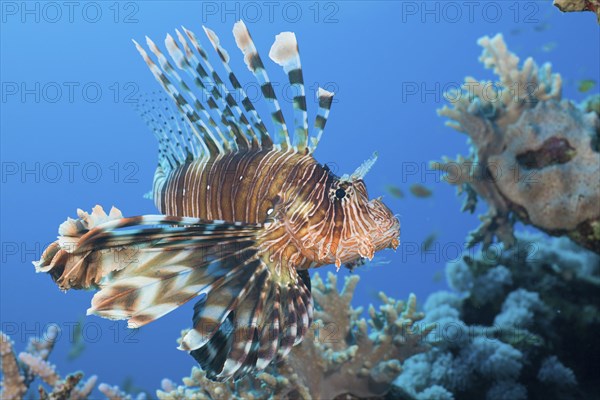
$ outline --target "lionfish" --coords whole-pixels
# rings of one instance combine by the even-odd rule
[[[231,81],[231,91],[219,76],[196,35],[187,29],[176,30],[177,42],[170,34],[164,39],[170,61],[150,38],[145,39],[154,59],[134,40],[135,46],[172,102],[171,106],[152,101],[141,103],[141,114],[159,141],[159,162],[154,179],[152,197],[161,214],[124,218],[114,206],[108,215],[97,205],[91,215],[78,209],[78,219],[69,219],[60,226],[58,240],[50,245],[35,264],[37,272],[48,272],[61,290],[91,288],[98,290],[87,313],[111,319],[128,319],[128,327],[138,328],[163,316],[192,299],[200,297],[194,307],[193,326],[182,338],[179,349],[190,352],[212,380],[236,379],[284,358],[305,337],[314,317],[308,269],[328,264],[355,265],[359,259],[373,258],[375,252],[388,247],[395,249],[399,244],[400,222],[379,199],[369,200],[363,178],[376,160],[376,155],[350,174],[339,177],[312,157],[329,116],[334,93],[318,89],[318,110],[310,142],[303,76],[295,33],[287,32],[278,34],[268,56],[283,68],[295,93],[293,100],[294,131],[292,140],[268,74],[245,24],[239,20],[232,30],[246,65],[260,84],[274,127],[274,140],[229,64],[230,57],[212,30],[203,28]]]

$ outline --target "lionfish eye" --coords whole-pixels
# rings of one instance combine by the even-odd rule
[[[335,194],[336,198],[341,199],[343,199],[346,195],[346,191],[343,189],[340,188],[336,190]]]

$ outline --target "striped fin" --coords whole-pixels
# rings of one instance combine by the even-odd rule
[[[183,116],[175,110],[173,110],[169,100],[158,96],[154,94],[141,95],[135,107],[140,116],[154,134],[159,144],[159,164],[164,171],[169,171],[186,162],[189,158],[198,159],[202,158],[209,153],[203,142],[196,137],[189,127]]]
[[[185,95],[191,100],[191,104],[194,110],[200,118],[201,122],[207,121],[209,126],[210,132],[218,137],[217,142],[223,147],[223,151],[228,152],[230,149],[230,142],[223,132],[219,123],[215,121],[205,107],[188,85],[175,70],[171,64],[153,41],[148,37],[146,37],[146,41],[147,45],[151,51],[157,58],[159,65],[166,76],[170,77],[172,81],[177,82],[181,99]],[[167,35],[166,41],[168,44],[170,35]]]
[[[287,356],[298,339],[298,314],[296,311],[296,300],[294,288],[282,287],[281,302],[282,312],[280,316],[280,326],[283,328],[279,338],[279,347],[277,353],[277,360],[281,360]]]
[[[262,119],[229,64],[229,54],[221,45],[218,36],[211,30],[204,27],[206,35],[219,56],[233,89],[230,91],[212,65],[206,52],[193,32],[182,26],[183,33],[175,29],[177,40],[168,33],[165,40],[167,52],[173,62],[173,65],[150,38],[146,38],[146,44],[155,59],[151,58],[144,48],[134,40],[136,47],[156,79],[175,104],[177,109],[175,119],[164,124],[163,118],[154,112],[149,112],[141,106],[143,118],[159,140],[159,162],[165,174],[188,160],[188,154],[194,159],[198,157],[214,157],[230,152],[245,151],[251,148],[271,149],[274,145]],[[294,136],[292,144],[285,119],[268,74],[250,34],[243,20],[234,24],[233,33],[237,45],[244,55],[244,61],[257,80],[270,111],[276,138],[276,149],[284,151],[291,149],[302,154],[314,152],[323,132],[332,102],[333,93],[318,88],[319,107],[315,122],[315,135],[310,136],[304,82],[296,35],[291,32],[283,32],[277,35],[269,53],[270,58],[284,69],[295,92],[293,100],[294,118]],[[243,110],[236,100],[234,94],[240,99]],[[185,71],[184,76],[180,75],[177,70]],[[185,123],[180,125],[182,118]]]
[[[108,216],[98,205],[91,215],[80,211],[78,219],[69,219],[59,228],[60,238],[49,247],[35,264],[37,272],[49,273],[61,289],[98,288],[88,313],[111,319],[128,319],[129,328],[140,327],[159,318],[198,296],[203,296],[194,307],[193,327],[182,340],[180,349],[190,352],[211,379],[222,381],[240,378],[246,374],[264,369],[274,360],[284,357],[305,335],[312,318],[312,303],[307,275],[290,269],[289,274],[279,275],[259,248],[257,240],[268,226],[261,224],[249,224],[202,220],[198,218],[152,215],[125,218],[114,208]]]
[[[263,228],[259,225],[232,224],[221,221],[202,221],[196,218],[149,216],[113,219],[88,230],[81,230],[62,237],[47,249],[36,266],[37,271],[50,273],[61,289],[77,288],[100,288],[93,298],[88,314],[94,314],[113,319],[129,319],[129,327],[142,326],[164,315],[200,294],[219,288],[236,279],[247,264],[244,260],[256,259],[255,235]]]
[[[241,366],[235,371],[234,380],[254,371],[259,371],[265,368],[259,365],[259,352],[261,348],[262,340],[262,335],[264,331],[263,327],[270,327],[272,324],[272,312],[271,314],[272,305],[276,300],[271,296],[278,285],[270,284],[269,279],[266,280],[267,285],[260,292],[260,296],[259,301],[260,309],[257,307],[256,315],[252,333],[253,335],[251,345],[247,354],[242,356]],[[266,339],[277,344],[277,341],[273,339],[273,333],[266,331]]]
[[[295,90],[295,94],[293,100],[295,130],[294,135],[294,147],[296,151],[303,153],[306,151],[308,139],[308,119],[304,83],[302,69],[296,37],[293,32],[281,32],[276,38],[269,53],[269,57],[283,68],[288,77],[290,83]]]
[[[223,65],[227,72],[231,83],[238,97],[241,98],[244,109],[248,112],[253,125],[260,133],[261,137],[261,145],[263,149],[270,149],[273,143],[262,120],[248,96],[231,68],[229,64],[229,53],[220,45],[220,41],[215,32],[205,27],[203,27],[206,34],[214,48],[217,52],[221,60]],[[205,53],[201,48],[198,41],[193,32],[190,31],[184,28],[184,30],[197,49],[203,56],[208,64],[208,58]]]
[[[319,104],[318,112],[315,121],[314,125],[315,129],[315,137],[311,138],[310,153],[314,152],[320,141],[328,118],[333,100],[334,93],[319,87],[317,93],[318,100]]]
[[[185,116],[196,136],[203,141],[208,149],[211,156],[216,156],[224,153],[223,147],[210,129],[201,119],[197,112],[181,94],[169,79],[152,60],[144,49],[133,39],[134,44],[153,74],[155,78],[161,85],[167,94],[172,98],[180,112]]]
[[[244,150],[248,149],[250,144],[246,135],[253,136],[248,130],[249,126],[238,121],[230,121],[234,118],[231,108],[224,101],[218,87],[202,66],[191,50],[185,39],[177,29],[176,31],[179,41],[185,50],[181,50],[171,35],[167,34],[165,41],[166,46],[170,56],[175,62],[179,69],[185,70],[202,93],[203,99],[207,99],[206,102],[215,120],[220,122],[225,125],[231,137],[233,136],[238,147]],[[245,133],[239,128],[244,129]]]
[[[252,142],[253,146],[258,146],[260,143],[257,136],[248,119],[239,106],[237,102],[212,66],[204,50],[191,32],[182,27],[188,38],[201,57],[203,65],[193,52],[187,42],[186,37],[177,30],[176,33],[179,41],[184,48],[186,58],[190,64],[195,66],[194,68],[197,75],[194,80],[199,81],[198,76],[202,79],[211,90],[211,95],[218,104],[222,112],[222,118],[229,122],[232,128],[243,131],[246,137]]]
[[[196,235],[192,237],[178,235],[167,241],[162,239],[146,249],[135,251],[135,262],[123,269],[116,272],[100,283],[101,290],[93,297],[91,307],[87,314],[94,314],[113,319],[128,318],[129,327],[140,327],[164,315],[202,293],[217,293],[221,290],[231,290],[231,283],[244,278],[242,275],[252,273],[249,261],[256,255],[255,242],[244,234],[230,238],[223,230],[220,234],[214,231],[209,235]]]
[[[261,90],[271,110],[271,116],[275,127],[279,145],[281,150],[285,151],[291,147],[290,139],[284,117],[271,82],[254,43],[246,26],[243,21],[239,21],[234,24],[233,31],[234,37],[237,45],[244,55],[244,60],[249,69],[254,75],[261,86]]]
[[[293,282],[280,282],[275,279],[267,266],[263,263],[251,276],[236,282],[236,290],[231,292],[219,291],[218,297],[211,301],[212,294],[206,299],[201,300],[195,307],[194,328],[185,335],[182,341],[182,349],[187,350],[191,349],[190,353],[199,363],[211,379],[221,381],[240,378],[247,374],[263,370],[272,362],[284,358],[295,344],[300,343],[307,332],[312,320],[312,302],[309,290],[301,278]],[[279,293],[286,293],[283,298]],[[305,306],[310,303],[310,310]],[[236,298],[235,292],[239,293]]]
[[[281,306],[280,287],[279,285],[275,285],[267,303],[268,310],[264,313],[266,317],[260,327],[261,331],[259,338],[256,367],[259,371],[265,368],[276,358],[279,342],[280,330],[280,312]]]
[[[243,270],[241,274],[227,286],[216,294],[210,296],[195,307],[193,319],[193,328],[183,337],[180,349],[188,351],[196,350],[206,345],[218,328],[222,324],[233,309],[237,308],[240,303],[252,287],[256,278],[255,272],[264,270],[264,265],[257,259],[248,260],[247,265]]]
[[[221,380],[227,379],[235,375],[245,362],[253,344],[256,340],[258,320],[262,313],[266,297],[267,291],[271,286],[270,274],[265,264],[261,264],[249,278],[237,281],[238,288],[237,293],[219,291],[218,296],[210,296],[217,300],[203,302],[202,306],[197,308],[194,317],[194,329],[183,338],[182,345],[186,349],[193,341],[198,339],[198,332],[203,331],[204,340],[193,344],[194,349],[190,354],[196,359],[211,378]],[[229,318],[231,330],[221,329],[212,336],[210,330],[219,325],[216,321],[220,318],[224,319]],[[221,350],[220,358],[215,356],[217,352],[211,351],[224,341],[229,344]],[[214,314],[219,314],[216,319]],[[235,308],[235,312],[229,312]]]

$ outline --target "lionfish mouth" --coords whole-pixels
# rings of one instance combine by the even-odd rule
[[[374,218],[377,224],[377,228],[373,231],[371,240],[375,246],[375,250],[378,251],[386,248],[397,249],[400,243],[400,222],[397,215],[393,215],[389,209],[378,199],[372,201],[375,211],[377,211]]]
[[[400,224],[399,220],[395,215],[394,217],[394,221],[391,228],[388,231],[387,237],[391,237],[386,248],[390,248],[394,250],[396,250],[398,247],[400,243]]]
[[[372,261],[376,252],[388,248],[395,250],[397,249],[400,243],[399,239],[400,235],[400,220],[395,216],[393,216],[387,220],[388,222],[387,227],[381,226],[385,224],[378,224],[376,228],[371,232],[370,237],[362,241],[358,248],[358,257],[349,260],[344,263],[347,268],[352,270],[365,264]]]
[[[400,228],[398,223],[398,228],[393,232],[397,232],[397,236],[393,237],[392,238],[389,242],[387,248],[390,248],[394,250],[394,251],[399,247],[400,241]]]

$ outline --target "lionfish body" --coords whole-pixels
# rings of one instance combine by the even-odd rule
[[[277,36],[269,57],[283,67],[296,91],[294,102],[295,129],[292,141],[264,66],[243,21],[234,25],[234,36],[248,67],[257,78],[270,109],[276,140],[272,138],[229,65],[229,57],[215,33],[204,28],[226,71],[234,91],[227,91],[196,36],[190,30],[177,31],[178,44],[169,34],[165,41],[171,62],[150,39],[146,41],[154,59],[136,42],[136,47],[176,108],[155,100],[140,104],[141,114],[159,141],[159,164],[155,176],[152,196],[161,214],[124,218],[115,207],[107,216],[98,205],[91,215],[79,210],[78,220],[68,219],[59,229],[59,240],[51,245],[36,264],[37,271],[50,273],[61,289],[98,287],[88,312],[112,319],[127,319],[130,327],[143,326],[201,295],[194,308],[193,327],[182,339],[180,349],[189,351],[213,380],[226,380],[259,370],[284,357],[294,345],[301,342],[312,321],[313,307],[307,269],[327,264],[353,263],[362,258],[371,258],[378,249],[398,247],[399,221],[379,199],[369,200],[363,178],[376,159],[365,162],[353,174],[338,177],[312,157],[327,120],[333,94],[320,88],[315,134],[309,138],[302,72],[295,35],[287,31]],[[239,105],[232,93],[242,100]]]

